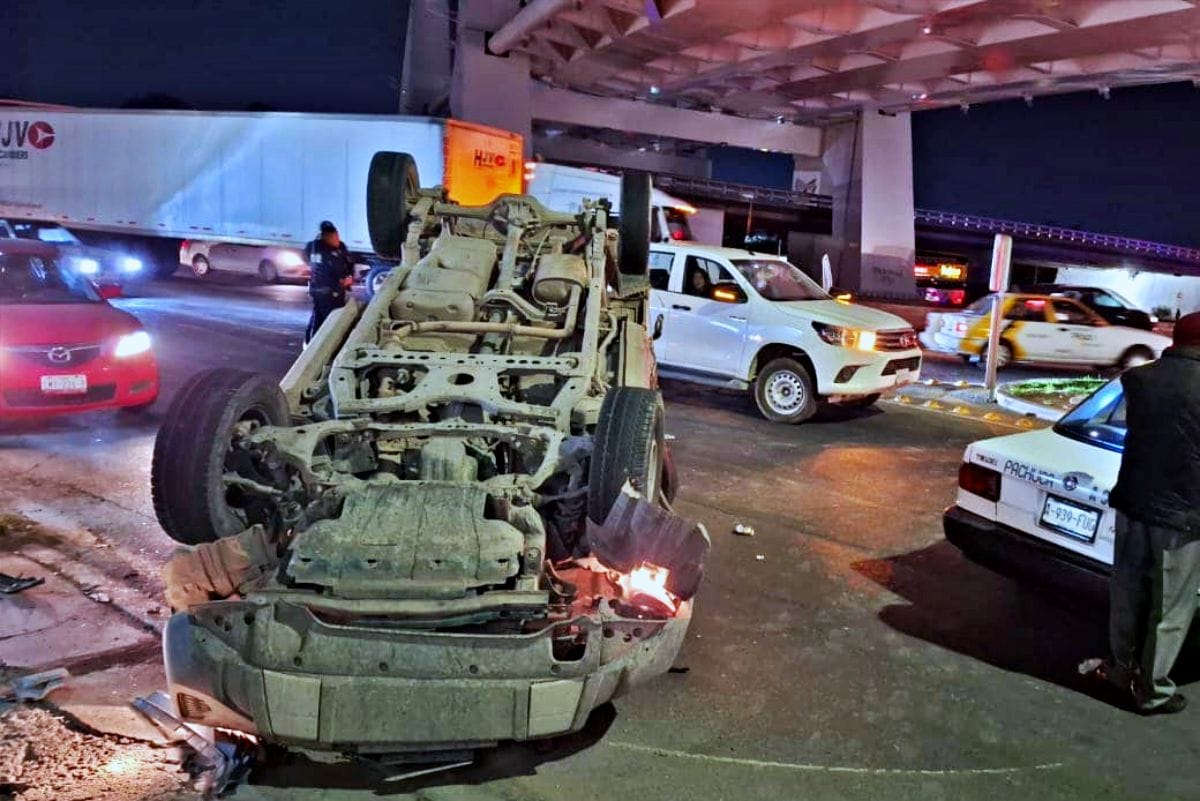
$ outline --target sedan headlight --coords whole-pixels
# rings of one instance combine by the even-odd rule
[[[75,265],[79,272],[84,275],[94,275],[98,273],[100,268],[100,264],[96,259],[90,258],[80,258],[75,261]]]
[[[121,262],[121,267],[123,271],[131,273],[141,271],[143,267],[143,263],[140,259],[133,257],[124,257]]]
[[[832,325],[813,321],[813,327],[822,340],[831,345],[864,351],[874,351],[876,342],[876,332]]]
[[[146,353],[151,347],[151,338],[147,331],[137,331],[122,336],[118,339],[114,352],[115,358],[128,358]]]

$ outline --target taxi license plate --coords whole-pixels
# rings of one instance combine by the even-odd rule
[[[1042,525],[1077,539],[1087,542],[1094,542],[1101,514],[1098,510],[1074,503],[1048,494],[1046,499],[1041,518]]]
[[[45,394],[82,394],[87,392],[87,375],[52,375],[50,376],[41,376],[40,381],[41,391]]]

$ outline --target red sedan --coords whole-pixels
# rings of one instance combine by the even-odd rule
[[[120,291],[104,286],[97,288],[86,278],[60,263],[56,249],[39,242],[0,242],[0,418],[28,417],[111,408],[142,409],[155,402],[159,389],[159,374],[149,335],[135,317],[110,305],[105,299]]]

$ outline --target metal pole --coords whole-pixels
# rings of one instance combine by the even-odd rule
[[[997,362],[1003,322],[1006,293],[1010,282],[1012,239],[1008,234],[995,234],[989,281],[989,289],[995,294],[990,321],[988,343],[986,350],[986,377],[985,382],[990,400],[995,401],[997,381]]]

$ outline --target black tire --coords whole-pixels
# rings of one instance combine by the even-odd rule
[[[154,508],[162,529],[176,542],[192,545],[239,533],[254,522],[267,522],[259,509],[232,506],[220,477],[227,468],[235,425],[240,421],[252,421],[259,425],[286,425],[289,421],[288,407],[278,385],[266,377],[230,368],[215,368],[198,373],[185,383],[173,400],[156,438],[151,467],[151,485]]]
[[[663,475],[665,452],[664,409],[660,394],[655,390],[627,387],[618,387],[609,391],[602,404],[593,441],[588,490],[588,515],[595,523],[603,523],[627,480],[651,502],[656,502]]]
[[[755,382],[754,393],[756,403],[761,414],[772,422],[795,424],[808,420],[816,413],[819,407],[815,384],[807,368],[798,361],[789,357],[781,357],[771,361],[762,368]]]
[[[378,264],[371,267],[364,279],[364,287],[369,301],[373,299],[376,293],[378,284],[394,269],[394,265],[388,264]]]
[[[194,277],[202,279],[210,275],[212,271],[210,262],[204,255],[197,255],[192,260],[191,267]]]
[[[404,153],[381,151],[375,153],[370,163],[367,184],[367,217],[370,240],[376,253],[389,258],[399,258],[407,235],[407,228],[410,205],[419,190],[419,178],[416,165],[411,155]]]
[[[999,344],[998,360],[997,365],[998,370],[1004,369],[1013,363],[1014,354],[1011,344],[1002,340]],[[986,370],[987,360],[987,345],[985,345],[979,354],[979,358],[975,361],[975,365],[982,370]]]
[[[619,269],[622,274],[648,276],[651,226],[651,181],[649,173],[635,172],[625,172],[622,176],[619,233]]]
[[[1120,358],[1116,366],[1122,371],[1155,360],[1154,352],[1145,346],[1137,345],[1131,347],[1124,352]]]
[[[279,283],[279,278],[278,271],[274,263],[269,260],[264,259],[259,263],[258,271],[260,279],[266,283]]]

